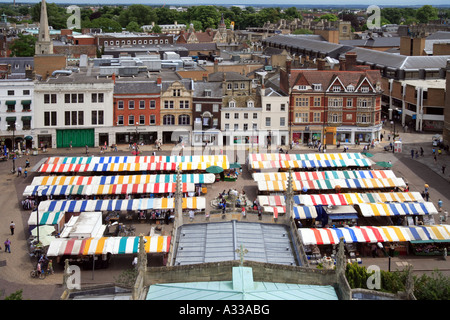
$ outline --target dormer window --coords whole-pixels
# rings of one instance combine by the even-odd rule
[[[340,92],[341,91],[341,87],[337,85],[336,85],[332,87],[332,91],[335,92]]]
[[[298,88],[296,89],[301,90],[307,90],[307,89],[306,85],[300,85],[296,87]]]
[[[207,97],[211,97],[211,90],[205,90],[204,92],[204,96]]]
[[[318,91],[322,90],[322,84],[313,84],[313,87],[314,91]]]
[[[230,109],[231,108],[235,108],[236,106],[236,105],[235,101],[230,101],[229,104]]]
[[[369,87],[367,86],[362,86],[361,88],[361,92],[364,93],[368,93],[369,91]]]
[[[356,89],[355,88],[353,85],[349,85],[348,87],[347,85],[347,91],[352,92]]]
[[[254,102],[252,101],[248,101],[247,104],[248,109],[249,108],[253,108],[254,106]]]

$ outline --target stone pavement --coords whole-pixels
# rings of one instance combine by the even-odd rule
[[[29,211],[22,210],[20,203],[24,188],[30,184],[36,173],[31,170],[26,178],[11,174],[12,160],[0,163],[0,200],[3,205],[0,215],[0,247],[4,248],[3,242],[9,237],[12,242],[12,253],[0,252],[0,299],[22,288],[24,299],[37,300],[58,300],[62,292],[62,268],[55,264],[55,274],[43,280],[29,278],[29,274],[36,261],[28,255],[28,225]],[[394,173],[408,182],[411,190],[421,192],[425,183],[430,185],[431,200],[437,206],[438,199],[444,200],[444,212],[450,207],[450,194],[449,190],[450,176],[450,168],[443,175],[441,169],[443,163],[450,165],[450,155],[444,152],[433,161],[431,138],[433,134],[425,133],[399,133],[403,143],[403,151],[400,155],[384,151],[383,147],[390,143],[385,140],[390,129],[387,125],[384,129],[384,140],[368,152],[374,155],[370,160],[377,161],[392,161]],[[210,203],[221,191],[233,188],[239,191],[244,190],[251,201],[257,196],[257,187],[245,165],[245,158],[243,154],[248,152],[248,147],[240,147],[239,161],[243,166],[243,172],[236,182],[219,182],[209,186],[206,196],[208,210],[210,210]],[[415,272],[429,272],[438,268],[448,275],[450,268],[449,262],[439,257],[425,257],[401,256],[391,259],[391,270],[400,269],[408,264],[413,264]],[[121,272],[130,267],[131,258],[115,258],[109,269],[82,272],[82,285],[113,284]],[[85,156],[85,148],[75,148],[71,149],[49,149],[47,153],[40,152],[38,156],[30,156],[32,169],[37,169],[39,163],[49,156]],[[142,155],[151,155],[154,151],[158,155],[178,154],[179,150],[173,145],[164,145],[162,151],[156,151],[153,146],[141,146]],[[119,152],[108,151],[102,154],[99,149],[90,148],[91,155],[132,155],[127,145],[119,145]],[[363,265],[377,264],[384,270],[388,270],[388,258],[363,258]],[[311,149],[305,146],[296,146],[288,153],[300,153],[317,152],[317,149]],[[424,156],[417,159],[411,159],[410,149],[424,148]],[[184,223],[207,223],[205,215],[197,215],[192,222],[185,215]],[[225,220],[241,219],[241,214],[226,213]],[[212,214],[208,222],[223,221],[221,214]],[[185,148],[184,153],[200,153],[204,148]],[[138,232],[147,233],[151,226],[147,224],[138,226]],[[16,233],[10,236],[9,224],[12,220],[16,223]],[[272,215],[264,214],[261,222],[274,223]],[[16,159],[16,167],[25,165],[26,156]],[[348,152],[361,152],[363,147],[352,145]],[[248,214],[246,221],[259,221],[256,214]],[[327,153],[342,152],[342,148],[337,150],[334,146],[329,146]],[[170,233],[170,226],[166,226],[163,232]],[[220,149],[215,149],[216,154],[220,154]],[[235,160],[229,157],[231,163]],[[231,152],[226,149],[222,152]],[[437,216],[436,223],[440,222]]]

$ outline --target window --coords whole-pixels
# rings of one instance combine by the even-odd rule
[[[30,95],[30,90],[23,90],[23,95]]]
[[[343,98],[330,98],[328,101],[328,106],[331,107],[342,107],[343,102]]]
[[[335,92],[340,92],[341,90],[341,86],[337,85],[335,85],[332,87],[332,91]]]
[[[244,113],[244,119],[248,119],[248,113]]]
[[[207,97],[211,97],[211,90],[207,89],[204,91],[204,96]]]
[[[306,85],[298,85],[297,88],[299,90],[306,90],[307,89]]]
[[[164,100],[164,108],[167,109],[173,109],[174,107],[174,101],[170,100],[171,101],[166,100],[165,102]]]
[[[156,116],[154,115],[150,115],[150,117],[149,124],[151,125],[155,125],[156,123]]]
[[[128,109],[134,109],[134,100],[129,100],[128,103]]]
[[[248,123],[244,123],[246,124],[243,124],[243,130],[246,131],[248,130]]]
[[[298,123],[308,123],[309,121],[309,114],[307,113],[295,113],[295,122]]]
[[[135,124],[135,120],[134,115],[129,115],[128,118],[128,125],[130,126],[134,126]]]
[[[180,115],[178,118],[178,124],[181,125],[190,125],[190,116],[188,115]]]
[[[123,115],[119,115],[117,121],[117,125],[124,125],[124,117]]]
[[[234,119],[239,119],[239,113],[234,113]]]
[[[175,125],[175,119],[174,115],[167,115],[163,116],[163,125]]]
[[[322,90],[322,84],[313,84],[313,90],[318,91]]]
[[[280,111],[285,111],[286,109],[286,108],[285,104],[281,104],[280,107]]]
[[[234,131],[238,131],[239,129],[239,124],[234,124]]]
[[[56,126],[57,124],[57,116],[56,111],[50,111],[52,112],[47,111],[45,112],[44,113],[44,126]]]
[[[219,104],[213,104],[213,112],[219,112]]]
[[[92,93],[91,96],[91,101],[92,103],[96,103],[98,102],[100,103],[104,101],[104,98],[103,93]]]
[[[368,114],[358,114],[357,117],[357,122],[360,123],[369,123],[370,121],[370,115]]]
[[[8,90],[7,93],[8,96],[14,96],[14,90]]]
[[[234,89],[238,89],[239,88],[239,84],[238,83],[234,83]]]
[[[368,93],[369,91],[369,87],[367,86],[362,86],[361,88],[361,92],[364,93]]]
[[[139,109],[145,109],[145,100],[140,100],[139,103]]]
[[[44,94],[44,103],[46,104],[53,103],[51,104],[57,103],[57,99],[56,94]]]
[[[252,125],[252,130],[257,130],[257,125],[258,124],[254,123]]]
[[[156,101],[154,100],[150,100],[150,109],[155,109],[156,107]]]
[[[245,87],[245,83],[241,83],[240,86],[241,89],[245,89],[246,85]]]
[[[227,85],[227,90],[231,90],[232,89],[232,85],[233,84],[229,83]]]
[[[370,100],[366,99],[358,99],[357,102],[357,106],[360,108],[367,108],[372,106],[370,105],[372,105]]]
[[[271,109],[271,104],[266,104],[266,111],[269,111],[270,113]]]
[[[181,90],[179,89],[173,89],[173,96],[181,96]]]
[[[225,124],[225,130],[229,130],[229,124]]]
[[[265,120],[265,125],[269,127],[270,125],[271,127],[271,118],[270,117],[266,117]]]
[[[247,106],[249,108],[253,108],[254,106],[254,102],[252,101],[248,101]]]
[[[202,105],[200,104],[196,104],[195,107],[195,111],[197,112],[201,112],[202,108]]]
[[[353,85],[349,85],[348,87],[347,85],[347,91],[349,92],[353,92],[355,88],[354,87]]]
[[[314,106],[316,107],[320,107],[321,105],[321,97],[314,97]]]
[[[349,107],[353,107],[353,99],[349,98],[347,98],[347,101],[346,106]]]
[[[321,121],[321,113],[319,112],[314,112],[313,115],[313,122],[317,123]]]
[[[342,121],[341,115],[339,114],[331,113],[333,114],[330,114],[328,119],[330,123],[341,123]]]
[[[180,109],[188,109],[189,107],[189,100],[181,100],[180,99],[179,104]]]
[[[92,110],[91,115],[92,115],[91,120],[91,124],[94,125],[103,125],[104,123],[104,111],[102,110]]]
[[[257,113],[253,113],[253,119],[258,119],[258,114]]]
[[[235,101],[230,101],[229,103],[229,107],[232,108],[234,108],[236,105]]]
[[[304,106],[309,106],[309,98],[305,97],[297,97],[295,100],[295,106],[299,107]]]
[[[139,125],[145,125],[145,115],[139,115]]]
[[[280,117],[280,127],[284,127],[286,124],[286,122],[285,117]]]
[[[225,113],[225,119],[230,119],[230,113]]]

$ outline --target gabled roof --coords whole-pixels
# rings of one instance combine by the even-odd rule
[[[208,81],[235,81],[251,81],[251,79],[240,74],[241,73],[235,72],[215,72],[208,75]]]

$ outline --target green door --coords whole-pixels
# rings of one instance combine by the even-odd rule
[[[72,142],[72,147],[84,147],[87,145],[90,147],[94,147],[95,134],[94,129],[70,129],[66,130],[57,130],[57,148],[69,148]]]

